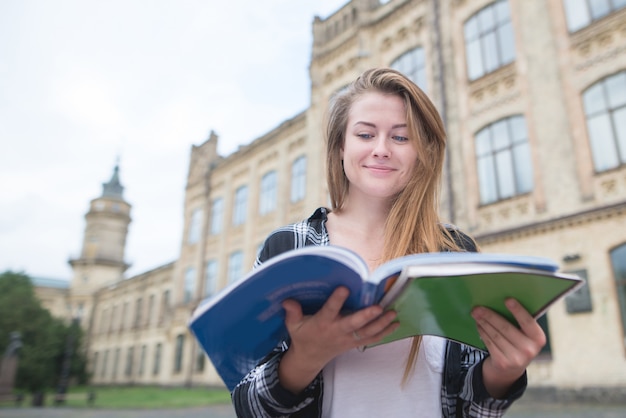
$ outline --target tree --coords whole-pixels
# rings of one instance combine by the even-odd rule
[[[66,342],[70,332],[74,333],[74,345],[71,375],[85,380],[85,359],[80,348],[82,333],[80,328],[65,324],[61,319],[55,318],[43,307],[35,294],[31,280],[26,274],[9,271],[0,274],[0,352],[3,352],[9,341],[10,332],[19,331],[22,338],[22,346],[20,354],[16,380],[16,388],[22,389],[33,392],[55,387],[58,381],[66,349]]]

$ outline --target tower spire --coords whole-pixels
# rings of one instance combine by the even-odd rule
[[[103,183],[103,188],[102,197],[106,197],[118,199],[123,200],[123,192],[124,188],[120,182],[119,177],[119,157],[118,155],[111,179],[107,183]]]

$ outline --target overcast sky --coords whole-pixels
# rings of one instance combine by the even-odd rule
[[[125,258],[133,265],[127,274],[134,275],[177,259],[182,235],[183,196],[191,144],[201,144],[213,129],[220,136],[219,153],[225,156],[308,107],[310,95],[309,70],[313,16],[327,17],[348,0],[38,0],[1,0],[0,5],[0,272],[10,268],[34,276],[69,279],[72,275],[67,259],[79,256],[89,201],[101,195],[103,183],[109,180],[118,155],[125,199],[133,206]]]

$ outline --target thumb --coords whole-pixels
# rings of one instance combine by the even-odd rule
[[[289,299],[282,302],[282,306],[285,310],[285,325],[289,330],[292,326],[296,326],[303,321],[303,315],[301,306],[298,302],[294,300]]]

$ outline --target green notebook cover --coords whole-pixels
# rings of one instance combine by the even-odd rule
[[[554,273],[548,274],[512,272],[458,275],[439,277],[420,277],[409,279],[405,288],[387,308],[397,311],[400,326],[396,331],[378,344],[381,344],[416,335],[434,335],[457,341],[483,350],[487,350],[479,336],[475,322],[471,315],[472,308],[478,306],[486,306],[506,317],[511,323],[516,323],[512,315],[504,305],[505,298],[514,297],[535,317],[541,316],[548,307],[584,283],[576,276]]]

